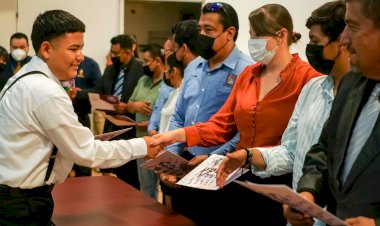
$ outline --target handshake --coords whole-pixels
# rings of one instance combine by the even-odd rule
[[[176,142],[186,142],[186,138],[184,129],[177,129],[161,134],[156,134],[151,137],[147,136],[143,137],[147,145],[147,153],[146,158],[149,159],[156,157],[158,153],[165,149],[166,146],[172,144]]]
[[[164,146],[160,144],[155,144],[155,142],[154,142],[156,139],[152,137],[146,136],[142,138],[145,140],[147,147],[147,152],[146,159],[150,159],[155,158],[158,154],[159,153],[163,150],[164,150],[165,146]]]

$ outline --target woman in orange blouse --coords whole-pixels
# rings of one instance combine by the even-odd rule
[[[251,38],[248,42],[249,50],[252,59],[258,63],[246,68],[239,76],[229,97],[223,107],[206,123],[199,123],[192,126],[179,129],[154,136],[158,139],[154,143],[167,145],[176,142],[185,142],[189,146],[213,146],[222,144],[228,141],[238,132],[240,133],[240,140],[237,145],[236,150],[247,148],[277,145],[280,143],[282,134],[286,127],[293,111],[295,104],[303,86],[312,78],[321,75],[307,63],[302,61],[297,54],[290,54],[289,46],[300,38],[299,34],[293,32],[293,26],[290,14],[283,6],[276,4],[269,4],[256,9],[249,16]],[[281,205],[264,198],[259,201],[252,196],[258,196],[252,192],[247,194],[246,201],[249,196],[251,207],[247,216],[242,213],[242,209],[236,210],[240,215],[254,220],[257,225],[285,225],[285,221],[282,215]],[[287,175],[262,179],[248,173],[247,179],[257,183],[291,183],[291,176]],[[247,191],[242,190],[236,193],[236,189],[233,189],[235,194],[242,198]],[[233,200],[224,202],[233,205]],[[233,185],[229,184],[226,188]],[[235,195],[234,199],[238,199]]]

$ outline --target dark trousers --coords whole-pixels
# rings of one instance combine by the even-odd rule
[[[24,190],[16,188],[10,188],[4,185],[0,185],[0,225],[15,226],[48,226],[52,225],[51,219],[53,211],[54,203],[51,194],[51,189],[47,188],[41,187],[43,189],[30,189]]]
[[[192,220],[199,225],[205,225],[209,226],[216,225],[254,225],[261,226],[265,225],[272,226],[277,226],[286,225],[286,220],[283,215],[282,204],[265,197],[235,183],[231,183],[222,189],[215,191],[210,191],[185,187],[177,189],[164,189],[172,196],[172,208],[176,211]],[[268,184],[285,184],[290,185],[292,180],[292,174],[282,176],[263,179],[255,176],[248,171],[240,180],[248,180],[255,183]]]

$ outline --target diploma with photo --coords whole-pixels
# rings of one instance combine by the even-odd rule
[[[127,128],[111,132],[105,133],[98,135],[97,134],[94,138],[97,140],[100,140],[105,141],[109,140],[126,132],[132,129],[132,127],[128,127],[130,128]]]
[[[200,189],[209,190],[218,190],[219,188],[216,184],[216,173],[218,168],[225,156],[213,154],[200,164],[193,169],[189,169],[185,167],[188,162],[187,160],[175,154],[168,151],[164,151],[155,158],[145,162],[139,166],[155,171],[155,172],[159,173],[163,173],[173,175],[182,178],[176,183],[179,185],[191,187]],[[231,182],[239,177],[249,170],[248,169],[242,168],[238,168],[227,177],[226,184]]]
[[[124,115],[107,115],[109,114],[105,115],[105,118],[113,124],[120,127],[125,126],[135,126],[137,125],[136,121],[135,121],[129,117]]]
[[[217,190],[220,188],[216,184],[216,174],[219,167],[221,163],[225,156],[213,154],[196,167],[180,180],[176,183],[179,185],[191,187],[200,189],[211,190]],[[227,177],[225,184],[229,183],[236,179],[248,171],[248,169],[244,168],[238,168]]]
[[[278,185],[258,184],[252,183],[248,181],[234,181],[237,183],[260,194],[268,197],[283,204],[285,204],[298,211],[302,213],[307,214],[329,225],[334,226],[348,226],[345,222],[338,218],[336,216],[325,210],[316,204],[309,201],[304,198],[292,189],[285,185]]]
[[[93,109],[111,112],[115,112],[115,110],[114,105],[119,104],[119,98],[116,96],[99,94],[97,93],[88,93],[90,103]]]
[[[190,171],[184,167],[188,162],[188,161],[180,156],[173,153],[169,151],[164,150],[157,156],[153,159],[146,161],[142,164],[140,166],[145,168],[156,172],[157,173],[163,173],[179,177],[183,177]]]

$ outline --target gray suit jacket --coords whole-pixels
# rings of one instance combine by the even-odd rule
[[[355,162],[344,184],[340,182],[340,175],[343,167],[345,155],[350,139],[354,127],[361,110],[368,99],[376,82],[368,79],[356,73],[350,72],[342,81],[333,105],[329,119],[325,125],[318,143],[312,147],[306,156],[303,169],[304,173],[298,184],[298,192],[308,191],[314,194],[317,202],[321,205],[327,204],[328,210],[335,214],[342,219],[351,217],[364,216],[376,219],[376,225],[380,225],[380,119],[378,118],[371,134]]]

